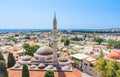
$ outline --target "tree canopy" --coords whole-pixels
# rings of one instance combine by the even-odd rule
[[[95,64],[94,66],[95,70],[97,70],[99,74],[100,77],[120,77],[120,63],[116,62],[118,61],[111,60],[107,60],[103,58],[99,58]]]
[[[48,70],[45,72],[45,76],[43,77],[54,77],[54,71],[52,70]]]
[[[99,43],[100,45],[104,40],[104,39],[99,37],[94,37],[94,41]]]
[[[8,77],[8,74],[5,62],[2,60],[0,60],[0,77]]]
[[[73,41],[79,41],[84,39],[80,38],[79,39],[76,35],[76,37],[70,39]]]
[[[94,66],[95,68],[99,73],[100,77],[105,77],[106,73],[106,69],[105,68],[106,64],[107,64],[105,59],[103,58],[99,58]]]
[[[26,49],[30,47],[31,46],[27,43],[24,43],[23,46],[24,49]]]
[[[25,54],[28,55],[33,56],[33,55],[37,50],[39,47],[39,45],[34,45],[30,46],[29,44],[25,43],[23,46],[23,47],[25,50]]]
[[[66,38],[61,38],[60,42],[61,40],[61,42],[65,42]]]
[[[120,41],[114,40],[108,40],[107,42],[107,46],[110,48],[118,48],[119,50],[120,46]]]
[[[16,44],[17,40],[15,37],[11,36],[10,35],[7,39],[8,43],[10,41],[14,41]]]
[[[64,43],[65,46],[68,46],[70,44],[70,40],[66,39]]]

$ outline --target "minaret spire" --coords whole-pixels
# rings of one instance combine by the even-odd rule
[[[56,12],[54,12],[54,19],[56,19]]]
[[[53,27],[53,32],[52,30],[53,36],[53,64],[56,65],[58,64],[57,53],[57,26],[56,13],[54,12]]]
[[[57,23],[56,16],[56,12],[54,12],[54,16],[53,25],[53,29],[55,29],[56,31],[57,27]]]

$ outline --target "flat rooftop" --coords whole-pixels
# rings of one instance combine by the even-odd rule
[[[88,57],[88,55],[83,55],[85,54],[76,53],[78,54],[69,55],[72,57],[77,59],[82,60]]]

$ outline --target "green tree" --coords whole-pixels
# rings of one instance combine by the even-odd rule
[[[32,45],[34,46],[30,46],[30,47],[25,49],[25,51],[26,49],[25,54],[33,56],[35,52],[36,52],[39,47],[38,45]]]
[[[99,58],[95,64],[94,66],[95,70],[97,70],[99,74],[100,77],[106,77],[106,66],[107,64],[105,59],[103,58]]]
[[[8,77],[8,74],[5,62],[2,60],[0,60],[0,77]]]
[[[120,77],[120,69],[116,71],[116,77]]]
[[[114,61],[108,61],[106,67],[106,71],[107,69],[106,73],[106,77],[116,77],[116,72],[119,68],[116,61],[112,60]]]
[[[66,39],[64,43],[65,46],[68,46],[70,44],[70,40]]]
[[[0,53],[0,60],[1,60],[5,61],[3,56],[1,52]]]
[[[83,37],[84,41],[86,39],[87,35],[88,34],[84,34]]]
[[[120,63],[118,61],[117,64],[118,70],[116,70],[116,77],[120,77]]]
[[[27,65],[23,65],[22,72],[22,77],[29,77],[29,73],[28,66]]]
[[[99,43],[100,45],[104,40],[104,39],[99,37],[94,37],[94,41]]]
[[[108,40],[107,42],[107,46],[110,48],[120,48],[120,41],[112,40]]]
[[[49,43],[49,47],[53,47],[53,43]]]
[[[75,41],[79,41],[83,39],[82,38],[78,38],[77,35],[75,38],[71,38],[71,40]]]
[[[61,38],[60,42],[61,40],[61,42],[65,42],[66,38]]]
[[[24,49],[26,49],[30,47],[31,46],[27,43],[24,43],[23,46]]]
[[[7,39],[8,43],[10,41],[15,41],[13,42],[17,43],[17,39],[15,37],[11,36],[10,35]]]
[[[8,67],[9,68],[15,65],[16,62],[14,57],[12,53],[9,52],[8,57],[8,61],[7,65]]]
[[[102,77],[120,77],[120,70],[119,72],[120,68],[120,63],[116,62],[118,61],[110,60],[106,60],[103,58],[99,58],[95,64],[94,67],[98,72],[99,76]]]
[[[48,70],[45,72],[45,76],[43,77],[54,77],[54,71],[52,70]]]

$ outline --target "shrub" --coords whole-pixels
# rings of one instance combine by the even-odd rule
[[[5,61],[3,56],[1,52],[0,53],[0,60],[1,60]]]
[[[0,77],[8,77],[8,74],[5,62],[2,60],[0,60]]]
[[[22,72],[22,77],[29,77],[29,73],[28,66],[27,65],[23,65]]]
[[[45,76],[43,77],[54,77],[54,71],[52,70],[48,70],[45,72]]]

